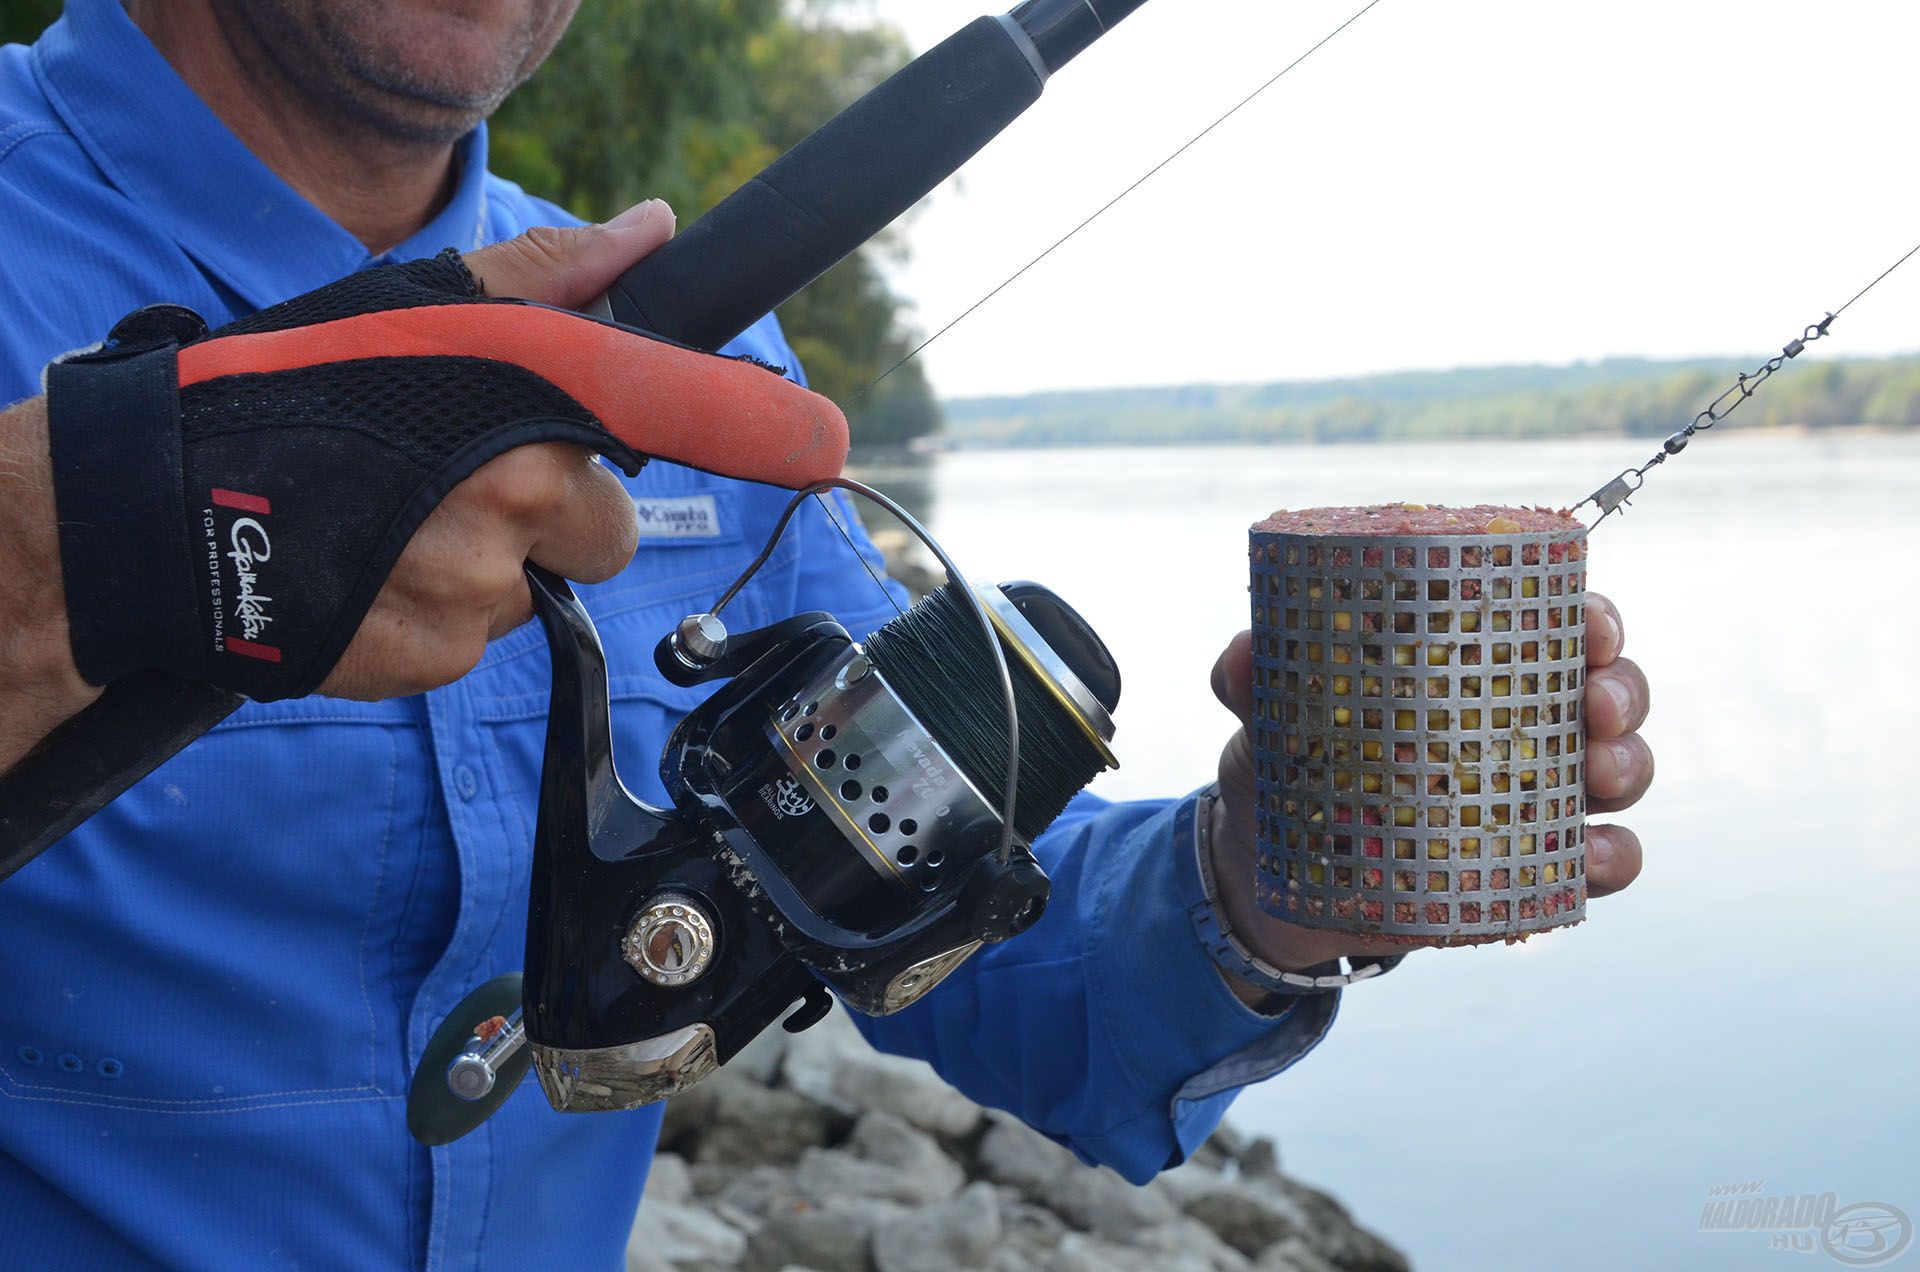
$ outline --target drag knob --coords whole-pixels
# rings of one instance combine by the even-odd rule
[[[699,903],[684,894],[665,893],[654,896],[636,917],[621,945],[626,962],[644,979],[665,988],[679,988],[697,981],[710,967],[718,945],[711,918]]]

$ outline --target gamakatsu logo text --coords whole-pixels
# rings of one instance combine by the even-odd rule
[[[1902,1255],[1912,1243],[1914,1227],[1908,1215],[1897,1207],[1882,1202],[1859,1202],[1840,1207],[1834,1192],[1766,1196],[1764,1179],[1711,1188],[1698,1225],[1701,1232],[1765,1234],[1766,1250],[1808,1254],[1819,1252],[1845,1267],[1866,1268],[1886,1265]]]
[[[264,497],[215,487],[203,514],[213,645],[218,651],[273,663],[281,662],[281,649],[262,640],[273,619],[268,609],[273,597],[262,590],[261,565],[272,560],[271,537],[264,519],[272,516],[271,502]],[[220,562],[223,557],[231,566],[234,578],[231,590],[225,585]],[[233,520],[225,526],[224,553],[221,549],[221,518],[232,514]]]
[[[234,564],[237,582],[234,613],[248,641],[256,640],[272,620],[265,608],[272,598],[257,591],[258,578],[256,563],[271,560],[271,541],[264,526],[254,518],[240,518],[234,522],[229,533],[231,549],[226,555]]]

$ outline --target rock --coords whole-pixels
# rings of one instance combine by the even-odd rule
[[[935,1135],[956,1140],[970,1135],[980,1124],[983,1110],[941,1080],[925,1062],[876,1053],[845,1017],[844,1010],[836,1010],[818,1025],[790,1040],[782,1069],[783,1079],[793,1092],[853,1118],[873,1110],[886,1110]]]
[[[1175,1205],[1159,1192],[1134,1185],[1106,1167],[1090,1168],[1076,1164],[1074,1169],[1060,1173],[1042,1189],[1040,1200],[1073,1226],[1102,1237],[1127,1240],[1141,1230],[1172,1221],[1180,1215]]]
[[[933,1138],[892,1113],[878,1109],[862,1117],[855,1127],[847,1147],[859,1157],[887,1168],[909,1183],[916,1197],[902,1199],[927,1202],[944,1201],[957,1193],[967,1181],[964,1169],[949,1156]]]
[[[943,1272],[986,1267],[1000,1241],[1002,1230],[998,1195],[991,1184],[976,1182],[949,1202],[923,1208],[881,1225],[874,1232],[872,1250],[875,1272]]]
[[[1266,1248],[1288,1238],[1304,1234],[1309,1219],[1301,1207],[1280,1195],[1270,1195],[1235,1182],[1222,1180],[1212,1187],[1197,1191],[1185,1204],[1186,1213],[1204,1225],[1230,1246],[1249,1256],[1256,1256]]]
[[[1241,1178],[1252,1180],[1275,1179],[1279,1177],[1279,1159],[1276,1145],[1272,1139],[1262,1137],[1256,1139],[1238,1158],[1239,1174]]]
[[[682,1203],[669,1205],[641,1205],[628,1241],[627,1260],[629,1269],[681,1265],[707,1268],[732,1266],[746,1252],[747,1235],[712,1214],[696,1206]]]
[[[1183,1205],[1188,1215],[1204,1224],[1225,1242],[1248,1256],[1257,1256],[1272,1247],[1296,1240],[1320,1259],[1345,1272],[1405,1272],[1409,1265],[1404,1255],[1382,1239],[1355,1224],[1342,1206],[1329,1196],[1278,1174],[1268,1179],[1219,1180],[1211,1185],[1190,1178],[1171,1187],[1188,1192]]]
[[[1247,1257],[1222,1241],[1208,1228],[1196,1221],[1183,1216],[1136,1234],[1130,1243],[1145,1251],[1199,1259],[1208,1272],[1248,1272],[1251,1266]]]
[[[746,1216],[757,1222],[769,1218],[779,1206],[802,1202],[792,1169],[770,1166],[761,1166],[734,1174],[733,1178],[708,1198],[708,1204],[718,1211],[722,1209]]]
[[[791,1036],[782,1028],[767,1028],[725,1064],[725,1071],[748,1078],[762,1085],[775,1085]]]
[[[1295,1236],[1268,1248],[1254,1264],[1254,1272],[1338,1272],[1337,1268],[1313,1250],[1304,1238]]]
[[[1105,1239],[1077,1233],[1064,1237],[1054,1258],[1044,1265],[1051,1272],[1249,1272],[1252,1266],[1246,1257],[1224,1244],[1198,1223],[1183,1218],[1140,1231],[1125,1239]]]
[[[1046,1266],[1049,1272],[1212,1272],[1214,1266],[1205,1255],[1179,1251],[1146,1250],[1077,1233],[1067,1237],[1054,1257]]]
[[[810,1207],[784,1210],[770,1216],[749,1241],[746,1254],[740,1265],[744,1272],[772,1272],[796,1265],[822,1272],[867,1272],[870,1225],[864,1225],[847,1215]]]
[[[1224,1121],[1192,1155],[1192,1160],[1213,1168],[1217,1171],[1227,1163],[1238,1161],[1248,1147],[1248,1137]]]
[[[769,1032],[717,1075],[668,1104],[657,1155],[629,1243],[626,1272],[962,1272],[1407,1272],[1406,1258],[1356,1223],[1334,1198],[1283,1175],[1274,1142],[1222,1128],[1186,1162],[1141,1189],[1109,1170],[1085,1166],[1066,1148],[1001,1112],[987,1113],[942,1084],[925,1064],[876,1054],[842,1014],[797,1039]]]
[[[920,1170],[907,1170],[869,1160],[840,1149],[807,1149],[793,1175],[799,1196],[818,1205],[842,1197],[878,1198],[906,1205],[922,1205],[948,1200],[966,1180],[956,1165],[942,1158],[936,1171],[930,1163]]]
[[[695,1088],[695,1092],[710,1088],[711,1101],[705,1105],[701,1126],[674,1125],[671,1146],[698,1164],[736,1166],[769,1164],[792,1165],[806,1149],[827,1143],[836,1117],[814,1101],[790,1091],[768,1088],[748,1078],[722,1070]],[[663,1140],[669,1128],[663,1126]]]
[[[1052,1266],[1056,1252],[1070,1231],[1062,1220],[1045,1208],[1026,1202],[1019,1190],[1002,1187],[999,1191],[1002,1220],[1002,1236],[990,1264],[994,1272],[1031,1272]]]
[[[643,1204],[660,1205],[672,1205],[690,1201],[693,1195],[693,1185],[691,1171],[685,1159],[673,1153],[657,1153],[652,1161],[646,1181]]]
[[[1379,1236],[1355,1223],[1346,1208],[1328,1194],[1281,1175],[1269,1183],[1257,1184],[1253,1187],[1271,1190],[1292,1200],[1306,1217],[1305,1234],[1308,1245],[1328,1262],[1347,1272],[1408,1272],[1411,1264],[1402,1252]]]
[[[1177,1204],[1159,1191],[1132,1185],[1110,1169],[1086,1167],[1066,1149],[1011,1118],[995,1113],[976,1151],[981,1171],[991,1180],[1016,1188],[1025,1198],[1044,1205],[1073,1226],[1103,1237],[1126,1238],[1139,1229],[1170,1221],[1180,1213]]]
[[[977,1148],[979,1168],[989,1179],[1018,1188],[1036,1198],[1052,1180],[1069,1171],[1087,1169],[1070,1151],[1004,1113],[989,1113],[989,1129]]]

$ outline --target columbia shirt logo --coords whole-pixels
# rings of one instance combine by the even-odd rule
[[[634,501],[640,539],[719,539],[723,533],[716,500],[711,494],[677,497],[635,497]]]

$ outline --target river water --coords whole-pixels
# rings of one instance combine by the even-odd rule
[[[1626,820],[1645,841],[1647,869],[1631,892],[1592,903],[1586,924],[1517,946],[1419,953],[1389,977],[1350,990],[1331,1036],[1294,1069],[1242,1094],[1229,1118],[1243,1129],[1276,1137],[1287,1169],[1333,1191],[1428,1270],[1836,1267],[1769,1246],[1765,1232],[1700,1231],[1710,1189],[1765,1181],[1759,1195],[1833,1192],[1839,1206],[1874,1200],[1920,1218],[1920,860],[1914,841],[1920,793],[1920,585],[1920,439],[1862,436],[1704,436],[1594,538],[1590,584],[1620,604],[1631,655],[1653,681],[1659,782]],[[1566,504],[1652,451],[1653,443],[1614,441],[966,452],[864,469],[865,477],[916,502],[961,567],[978,578],[1034,578],[1058,589],[1109,641],[1126,675],[1116,748],[1124,766],[1094,786],[1112,799],[1178,793],[1206,782],[1231,723],[1206,686],[1215,653],[1247,620],[1245,527],[1276,508],[1395,500]],[[1920,1266],[1920,1242],[1893,1265]]]

